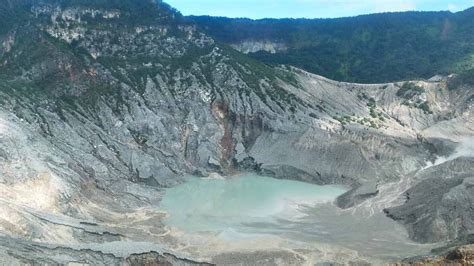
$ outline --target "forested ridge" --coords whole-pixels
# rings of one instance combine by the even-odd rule
[[[186,18],[196,23],[209,34],[220,41],[230,44],[237,44],[247,41],[259,41],[283,43],[288,49],[274,53],[260,51],[249,55],[270,64],[287,64],[297,66],[314,73],[338,80],[363,83],[384,82],[422,78],[429,78],[437,74],[459,73],[474,67],[474,7],[457,13],[446,12],[412,12],[386,13],[334,19],[270,19],[254,20],[242,18],[236,19],[204,16],[198,17],[192,16]]]

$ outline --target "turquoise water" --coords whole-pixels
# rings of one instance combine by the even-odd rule
[[[299,211],[302,206],[312,206],[322,203],[331,202],[347,190],[336,186],[319,186],[301,182],[276,179],[249,174],[224,179],[202,179],[194,177],[187,178],[187,182],[173,188],[167,189],[161,203],[161,208],[166,211],[170,216],[164,220],[166,224],[187,232],[194,232],[209,231],[213,232],[234,231],[240,231],[250,224],[275,222],[279,219],[291,219],[303,214]]]

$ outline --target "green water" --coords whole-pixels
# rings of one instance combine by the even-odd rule
[[[343,188],[335,186],[319,186],[301,182],[275,179],[248,174],[224,179],[202,179],[194,177],[187,178],[187,182],[181,185],[167,189],[161,203],[161,207],[170,215],[165,221],[168,226],[172,226],[187,232],[211,231],[215,232],[232,231],[241,231],[249,224],[264,223],[296,217],[303,214],[299,211],[302,206],[313,206],[318,204],[331,202],[338,196],[346,192]]]

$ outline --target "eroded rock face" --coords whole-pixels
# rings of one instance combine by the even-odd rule
[[[420,242],[436,242],[446,240],[453,240],[473,232],[474,228],[474,214],[472,210],[472,203],[474,199],[474,187],[473,182],[474,164],[472,158],[459,158],[453,161],[437,166],[430,171],[426,171],[419,176],[423,180],[405,192],[407,200],[405,204],[385,210],[387,214],[395,220],[399,220],[408,226],[411,237]],[[457,173],[452,176],[445,175],[443,168],[449,168],[449,173]]]
[[[206,263],[202,263],[196,262],[189,260],[184,259],[180,259],[170,254],[163,254],[163,255],[153,252],[148,253],[130,255],[126,260],[126,264],[132,266],[162,266],[183,265],[181,266],[196,265],[209,266],[214,264]]]
[[[433,81],[416,81],[401,93],[404,83],[366,85],[337,82],[290,67],[272,68],[249,59],[233,50],[219,45],[194,27],[183,22],[166,6],[146,1],[137,1],[156,13],[150,17],[136,20],[132,9],[118,5],[108,9],[101,0],[94,6],[80,1],[67,3],[53,0],[29,2],[26,17],[0,39],[4,44],[0,54],[0,180],[0,231],[11,242],[26,241],[20,245],[25,249],[33,247],[43,250],[48,244],[71,250],[71,261],[90,263],[108,259],[115,263],[129,256],[154,250],[161,254],[175,254],[160,243],[179,248],[162,224],[163,214],[157,210],[163,188],[179,184],[182,176],[189,174],[207,176],[215,172],[225,175],[243,171],[253,171],[281,178],[288,178],[321,184],[341,184],[355,188],[338,201],[341,207],[349,208],[363,204],[378,212],[404,203],[404,186],[415,191],[413,201],[430,197],[429,220],[444,221],[447,229],[432,241],[456,238],[467,233],[473,219],[465,200],[471,192],[469,177],[460,174],[473,165],[471,160],[452,160],[458,143],[473,136],[472,101],[473,89],[467,86],[452,92],[446,88],[446,77]],[[431,185],[447,198],[431,196],[423,184],[432,168],[423,169],[431,163],[442,169]],[[412,229],[412,238],[423,241],[441,227],[417,223],[424,231]],[[444,219],[445,215],[463,216],[463,222]],[[83,257],[76,254],[81,249],[91,250]],[[54,261],[56,253],[48,251],[48,261]],[[4,248],[15,255],[15,244]],[[446,162],[438,161],[436,156],[446,156]],[[406,219],[402,211],[392,215]]]
[[[278,52],[283,52],[287,50],[288,49],[286,45],[287,44],[270,41],[257,41],[247,40],[239,43],[233,44],[232,43],[232,47],[241,52],[246,54],[251,53],[255,53],[261,51],[269,52],[270,53],[274,54]]]
[[[446,252],[442,255],[425,258],[416,258],[407,260],[406,262],[395,264],[393,265],[432,265],[436,266],[447,265],[472,265],[474,258],[474,245],[465,245],[467,246],[462,246],[451,250]]]

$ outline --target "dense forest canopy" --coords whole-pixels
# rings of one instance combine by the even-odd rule
[[[437,74],[444,74],[460,72],[474,67],[474,8],[457,13],[445,12],[414,12],[386,13],[334,19],[269,19],[255,20],[239,18],[235,19],[221,17],[195,16],[188,17],[189,20],[198,24],[208,33],[220,41],[230,44],[237,44],[247,41],[258,41],[282,43],[289,49],[272,54],[264,51],[251,53],[252,57],[271,64],[290,64],[333,79],[346,81],[367,83],[392,81],[431,77]]]

